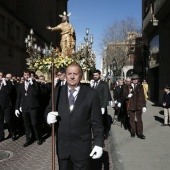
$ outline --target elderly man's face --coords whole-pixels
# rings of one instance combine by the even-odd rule
[[[66,72],[66,79],[67,83],[70,88],[76,88],[79,84],[81,80],[82,76],[82,75],[81,71],[79,67],[75,65],[71,65],[67,67]]]

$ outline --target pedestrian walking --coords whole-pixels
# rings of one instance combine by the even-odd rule
[[[164,124],[160,125],[163,126],[168,126],[168,123],[170,126],[170,86],[169,85],[165,85],[164,89],[163,102],[162,104],[164,109]]]
[[[142,83],[144,91],[145,98],[147,101],[148,97],[148,84],[145,79],[144,79]]]

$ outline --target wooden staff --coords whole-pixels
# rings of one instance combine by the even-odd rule
[[[52,111],[55,111],[54,104],[54,54],[53,53],[54,53],[52,50],[52,55],[51,66],[51,73],[52,87],[52,93],[51,97],[52,103]],[[52,170],[55,170],[55,125],[53,122],[52,127]]]

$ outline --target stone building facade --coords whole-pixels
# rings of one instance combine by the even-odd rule
[[[34,30],[35,35],[37,44],[44,48],[44,43],[50,44],[52,42],[53,46],[59,47],[60,41],[60,32],[51,32],[45,28],[49,25],[54,26],[58,25],[61,21],[59,14],[63,14],[63,11],[67,11],[67,0],[26,0],[0,0],[0,70],[2,70],[6,73],[10,72],[10,73],[21,76],[23,71],[26,67],[26,58],[28,58],[28,54],[26,53],[26,49],[24,41],[26,36],[28,35],[31,28]]]
[[[149,85],[149,96],[150,100],[161,103],[162,101],[163,91],[164,87],[166,84],[170,84],[170,78],[169,74],[170,70],[170,47],[169,43],[170,35],[170,1],[168,0],[142,0],[142,7],[143,29],[143,38],[146,43],[146,47],[144,51],[144,58],[146,62],[145,67],[145,71],[147,76],[147,80]]]

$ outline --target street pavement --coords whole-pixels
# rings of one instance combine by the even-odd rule
[[[1,153],[4,153],[4,151],[6,151],[12,155],[8,158],[2,160],[2,158],[1,154],[0,155],[0,170],[51,170],[52,168],[52,156],[51,141],[51,137],[43,137],[45,138],[45,142],[41,145],[40,146],[35,142],[27,147],[25,148],[21,146],[25,143],[25,134],[18,139],[19,140],[13,141],[12,142],[11,138],[7,139],[0,143],[0,153]],[[105,140],[104,152],[103,153],[102,158],[96,160],[92,160],[92,170],[113,170],[113,166],[112,161],[110,150],[110,143],[108,138],[107,140]],[[58,170],[57,157],[56,155],[56,168],[54,169]],[[7,138],[8,134],[8,133],[6,129],[5,132]]]
[[[164,170],[170,169],[170,163],[169,165],[170,155],[169,143],[170,139],[170,127],[162,127],[161,125],[163,122],[163,110],[160,106],[156,106],[151,102],[147,100],[147,112],[143,114],[144,134],[146,137],[145,141],[136,137],[131,139],[129,131],[124,129],[118,121],[114,124],[111,124],[110,134],[109,138],[105,140],[104,152],[102,158],[92,161],[92,170]],[[51,160],[51,137],[47,137],[42,145],[38,146],[35,142],[31,145],[26,148],[21,147],[25,141],[25,136],[21,136],[18,140],[14,141],[8,139],[0,143],[0,151],[3,150],[9,151],[12,156],[5,160],[0,160],[0,170],[51,170],[52,165]],[[108,107],[108,113],[110,117],[114,118],[114,110],[112,107]],[[58,170],[57,157],[56,158],[56,170]]]
[[[113,162],[113,169],[116,170],[166,170],[170,169],[170,126],[162,127],[161,125],[164,119],[163,112],[163,107],[155,106],[153,102],[147,101],[147,111],[143,115],[144,134],[147,138],[143,140],[136,137],[131,139],[129,130],[124,130],[124,128],[120,126],[120,122],[116,122],[115,124],[111,126],[111,134],[110,138],[111,144],[111,150]],[[109,107],[109,113],[113,118],[113,109]]]

